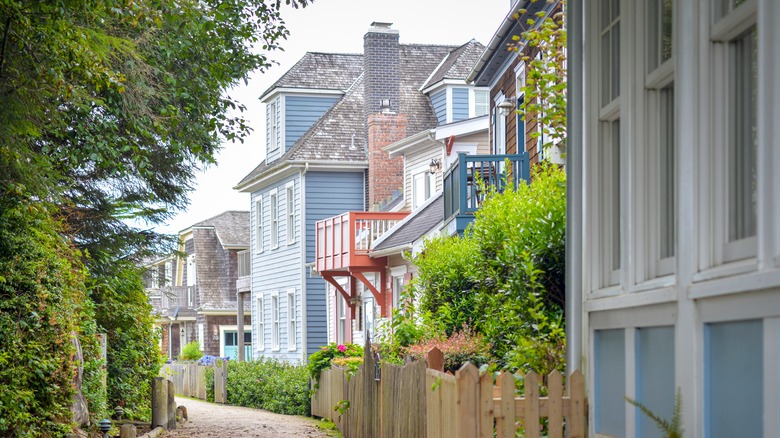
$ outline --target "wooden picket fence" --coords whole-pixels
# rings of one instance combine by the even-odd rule
[[[174,385],[175,394],[185,396],[206,400],[207,396],[206,393],[205,370],[210,366],[204,366],[196,364],[184,363],[172,363],[168,364],[164,364],[160,371],[160,375],[172,381]],[[226,403],[226,382],[227,376],[226,365],[226,361],[222,361],[222,366],[213,366],[214,370],[215,401],[221,403]]]
[[[513,438],[520,429],[526,438],[540,438],[543,432],[548,438],[562,438],[565,427],[570,438],[582,438],[586,437],[587,405],[582,374],[577,371],[570,376],[568,394],[564,393],[563,377],[557,371],[548,375],[546,385],[541,388],[539,376],[534,373],[516,377],[510,373],[500,373],[495,382],[492,374],[481,373],[471,364],[464,365],[455,375],[442,372],[443,356],[438,349],[430,350],[426,361],[419,361],[400,366],[381,364],[379,380],[376,380],[375,360],[369,346],[364,357],[364,365],[350,378],[344,369],[333,367],[322,372],[318,389],[312,397],[312,415],[331,418],[346,438],[374,437],[383,438],[407,437],[450,438]],[[524,391],[523,397],[517,396],[516,384],[519,377]],[[341,405],[343,414],[334,409]]]

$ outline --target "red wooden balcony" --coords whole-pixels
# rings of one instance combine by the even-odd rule
[[[369,251],[373,242],[384,234],[409,214],[408,212],[349,212],[316,222],[316,270],[321,273],[329,271],[372,270],[371,268],[383,268],[386,260],[369,258]]]

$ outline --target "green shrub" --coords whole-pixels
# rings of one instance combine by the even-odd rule
[[[204,370],[204,378],[206,389],[206,398],[208,402],[214,402],[214,368],[210,366]]]
[[[180,360],[185,361],[195,361],[199,359],[205,355],[200,349],[199,341],[192,341],[185,345],[179,357]]]
[[[339,357],[363,357],[363,348],[356,344],[340,344],[333,343],[324,346],[318,351],[310,355],[307,369],[311,378],[318,382],[321,371],[330,367],[332,359]]]
[[[295,415],[310,415],[310,382],[308,373],[305,366],[292,364],[272,359],[259,358],[259,360],[244,362],[228,361],[227,389],[228,403],[233,405],[264,409],[277,413]],[[213,387],[213,368],[210,375],[211,386]],[[207,388],[209,385],[209,376],[207,376]]]
[[[71,415],[69,410],[74,392],[72,382],[76,369],[71,358],[76,352],[71,338],[81,332],[80,321],[91,317],[89,308],[82,305],[85,301],[83,281],[84,273],[79,255],[61,235],[62,229],[51,217],[43,204],[14,195],[12,188],[0,183],[0,262],[0,436],[30,437],[35,436],[62,436],[71,430]]]
[[[565,173],[556,166],[545,162],[532,168],[532,182],[498,193],[490,189],[473,222],[461,238],[436,238],[427,242],[425,251],[413,259],[419,270],[410,287],[420,298],[421,311],[419,318],[428,333],[445,333],[448,337],[465,325],[482,335],[489,346],[489,359],[504,368],[530,370],[543,374],[564,367],[565,337],[563,314],[565,294],[564,280],[565,264],[565,224],[566,218]]]

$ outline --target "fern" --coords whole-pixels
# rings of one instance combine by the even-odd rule
[[[644,414],[653,421],[656,425],[663,433],[665,438],[683,438],[682,419],[682,409],[681,394],[678,387],[671,422],[668,421],[660,417],[649,409],[645,404],[625,396],[625,400],[629,403],[637,407]]]

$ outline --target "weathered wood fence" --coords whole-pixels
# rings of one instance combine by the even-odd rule
[[[472,364],[466,364],[454,375],[442,372],[443,356],[437,348],[429,352],[427,362],[419,361],[400,366],[382,364],[377,381],[375,368],[376,360],[367,347],[363,364],[354,376],[348,377],[345,369],[335,367],[322,371],[318,389],[312,397],[312,415],[331,418],[346,438],[374,437],[381,438],[411,437],[446,438],[505,438],[514,437],[519,428],[526,438],[542,437],[543,419],[547,418],[545,434],[550,438],[562,438],[564,428],[568,429],[570,438],[582,438],[586,436],[587,404],[582,376],[578,371],[571,375],[569,383],[569,394],[564,394],[563,377],[556,371],[547,376],[547,385],[541,388],[539,376],[532,372],[522,377],[523,397],[517,396],[516,377],[510,373],[499,374],[495,382],[492,374],[479,372]],[[342,413],[334,409],[340,405]]]
[[[161,368],[160,375],[165,377],[173,382],[175,394],[185,396],[206,400],[206,390],[205,371],[209,366],[205,366],[194,364],[171,363],[165,365]],[[225,403],[227,398],[226,394],[227,362],[222,360],[222,366],[213,366],[214,372],[214,392],[215,402],[221,403]]]

